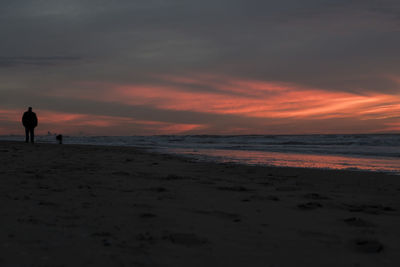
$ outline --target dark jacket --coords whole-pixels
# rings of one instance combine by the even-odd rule
[[[27,128],[34,128],[38,125],[38,121],[37,117],[35,113],[31,111],[26,111],[23,115],[22,120],[22,124]]]

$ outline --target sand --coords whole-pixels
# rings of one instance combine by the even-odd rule
[[[15,142],[0,142],[0,266],[240,266],[400,266],[400,176],[376,173],[288,168],[257,167],[227,164],[201,163],[178,157],[149,153],[133,148],[40,144],[35,145]]]

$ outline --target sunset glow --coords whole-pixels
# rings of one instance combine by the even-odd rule
[[[175,110],[222,114],[234,114],[249,117],[272,118],[309,118],[318,119],[352,117],[356,117],[360,119],[377,118],[388,118],[400,116],[400,96],[394,96],[381,94],[365,95],[360,95],[338,92],[331,92],[315,89],[298,88],[294,86],[269,83],[242,81],[226,81],[226,84],[217,84],[213,83],[207,84],[203,81],[197,81],[193,79],[175,78],[174,81],[183,81],[183,85],[205,85],[212,86],[219,92],[191,92],[185,91],[181,88],[171,87],[117,86],[112,90],[113,94],[107,98],[129,104],[138,105],[142,104],[154,106],[158,108]]]
[[[213,2],[152,1],[115,3],[106,1],[95,8],[89,4],[80,4],[71,9],[52,4],[39,12],[36,5],[4,4],[1,16],[6,29],[0,45],[0,134],[21,133],[20,116],[31,105],[39,116],[40,125],[36,130],[41,133],[54,132],[95,135],[221,134],[399,133],[400,112],[400,74],[397,54],[400,40],[397,34],[398,19],[387,10],[397,10],[397,4],[389,3],[387,8],[378,8],[372,3],[339,2],[334,5],[310,1],[268,2],[235,1],[229,6],[217,5]]]
[[[137,120],[126,117],[104,116],[98,116],[90,114],[72,114],[56,112],[45,110],[35,110],[39,116],[39,133],[45,134],[49,131],[52,133],[60,133],[79,134],[84,131],[88,134],[95,135],[102,127],[113,134],[113,128],[125,127],[133,132],[138,132],[144,134],[155,132],[159,134],[175,134],[184,133],[191,130],[205,128],[205,125],[193,124],[185,124],[169,123],[157,121],[147,121]],[[17,131],[7,132],[13,134],[20,134],[20,118],[23,114],[19,111],[15,110],[3,111],[1,113],[0,121],[7,121],[11,123]],[[1,129],[3,134],[6,134],[7,128]],[[93,129],[93,132],[87,132],[87,129]],[[116,131],[113,135],[117,135]]]
[[[198,75],[191,77],[162,77],[162,82],[173,82],[173,85],[135,85],[101,84],[94,82],[82,84],[95,92],[97,87],[101,88],[97,94],[81,95],[82,99],[93,100],[103,103],[118,103],[129,106],[146,106],[161,110],[235,116],[244,121],[248,118],[261,119],[297,120],[300,124],[302,120],[341,120],[346,118],[361,121],[382,121],[384,128],[371,129],[371,132],[388,131],[399,131],[399,126],[396,120],[400,115],[400,96],[374,93],[363,95],[353,93],[328,91],[314,88],[306,88],[287,83],[241,80],[231,78],[206,75]],[[124,126],[126,131],[159,134],[181,134],[193,132],[206,132],[213,126],[206,123],[177,123],[154,120],[144,120],[138,117],[118,116],[56,112],[42,109],[39,113],[43,130],[69,132],[87,132],[87,129],[93,129],[92,135],[104,128],[117,134]],[[2,110],[0,120],[14,122],[19,119],[21,111],[11,110]],[[238,127],[232,125],[227,129],[220,129],[218,133],[225,133],[230,131],[242,133],[252,133],[252,128]],[[189,87],[203,86],[210,89],[206,91],[190,91]],[[75,98],[65,90],[62,97]],[[267,120],[264,125],[268,129],[269,124]]]

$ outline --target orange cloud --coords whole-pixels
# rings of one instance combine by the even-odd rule
[[[386,126],[383,130],[386,132],[400,132],[400,122],[394,122],[390,123],[386,123],[385,126]]]
[[[360,119],[377,118],[390,118],[400,115],[400,96],[380,94],[359,95],[346,92],[332,92],[311,88],[304,88],[291,84],[262,82],[258,81],[247,81],[228,79],[223,81],[214,79],[204,80],[192,78],[167,77],[164,79],[181,84],[176,86],[157,86],[129,85],[113,86],[110,94],[107,99],[128,104],[141,105],[147,105],[163,109],[185,111],[191,111],[221,114],[233,114],[247,117],[264,118],[280,118],[317,119],[356,117]],[[209,86],[218,90],[215,91],[202,91],[184,90],[189,85]]]
[[[107,116],[103,116],[88,114],[81,114],[57,112],[46,110],[35,110],[38,116],[39,121],[38,134],[45,134],[49,131],[53,132],[69,134],[75,134],[79,132],[83,132],[91,135],[104,134],[104,128],[110,135],[117,134],[122,129],[132,130],[130,134],[137,134],[139,130],[145,133],[162,134],[180,134],[199,129],[203,129],[207,127],[206,125],[196,124],[180,124],[156,121],[137,120],[137,119],[127,117]],[[21,134],[21,130],[22,126],[20,122],[20,118],[22,115],[22,111],[16,110],[0,110],[0,121],[6,121],[10,122],[14,125],[14,129],[12,130],[4,128],[0,128],[0,134]]]
[[[106,134],[121,132],[125,134],[133,133],[158,134],[183,133],[194,132],[209,133],[208,129],[213,129],[213,133],[229,134],[264,133],[268,131],[276,133],[329,133],[352,132],[351,127],[357,132],[399,131],[397,123],[400,116],[400,94],[369,93],[364,95],[348,92],[328,91],[316,88],[309,88],[289,83],[249,80],[213,75],[194,74],[186,76],[154,76],[158,84],[117,84],[88,82],[77,85],[75,90],[57,90],[57,96],[88,99],[93,101],[119,103],[127,105],[136,105],[152,107],[159,110],[188,111],[222,115],[227,114],[237,116],[225,125],[212,125],[194,124],[189,121],[185,123],[170,123],[158,121],[148,121],[138,118],[107,116],[95,116],[88,114],[56,114],[50,111],[44,111],[41,115],[41,121],[45,121],[49,126],[67,131],[73,129],[92,129],[93,134],[98,132],[94,129],[103,129]],[[21,114],[5,113],[0,118],[12,118],[19,121]],[[250,118],[253,124],[246,124]],[[318,126],[312,123],[319,121]]]

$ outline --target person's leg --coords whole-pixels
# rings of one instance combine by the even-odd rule
[[[30,131],[30,138],[32,143],[34,143],[34,128],[31,128]]]
[[[25,127],[26,141],[28,144],[29,140],[29,128]]]

